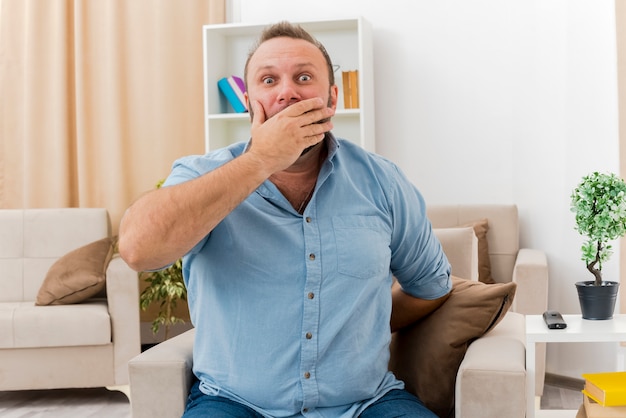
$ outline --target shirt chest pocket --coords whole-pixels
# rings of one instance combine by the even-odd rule
[[[382,274],[386,277],[389,271],[390,263],[390,229],[379,217],[371,216],[354,216],[333,217],[333,227],[335,239],[337,260],[337,271],[342,274],[363,279],[370,279]]]

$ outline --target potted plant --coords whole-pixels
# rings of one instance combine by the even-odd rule
[[[623,179],[612,173],[602,173],[594,172],[583,177],[581,181],[571,194],[571,209],[575,214],[576,230],[582,235],[586,237],[586,241],[582,244],[582,258],[595,280],[587,281],[576,282],[583,319],[612,319],[619,282],[602,280],[602,265],[608,261],[613,253],[610,242],[626,234],[626,184]]]
[[[178,301],[186,301],[187,292],[184,284],[182,272],[182,259],[180,259],[168,268],[152,272],[142,272],[143,280],[149,284],[140,294],[140,308],[145,311],[153,303],[159,303],[159,310],[157,315],[152,322],[152,333],[157,334],[161,326],[164,326],[164,340],[169,339],[169,331],[171,326],[177,323],[184,323],[183,319],[176,316],[175,311]]]
[[[174,264],[162,270],[140,273],[140,277],[148,284],[140,294],[140,306],[143,311],[147,310],[151,304],[158,303],[158,311],[157,315],[152,322],[152,333],[157,334],[161,326],[164,326],[164,340],[168,340],[170,327],[177,323],[185,323],[183,319],[176,316],[176,309],[178,302],[187,300],[187,290],[184,283],[182,269],[182,259],[178,259]],[[163,183],[163,179],[157,183],[156,188],[160,188]]]

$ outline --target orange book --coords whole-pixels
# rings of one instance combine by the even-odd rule
[[[358,74],[358,70],[354,70],[350,71],[346,71],[342,72],[343,91],[344,99],[344,109],[352,109],[359,108],[359,91]]]
[[[345,70],[342,74],[343,91],[344,107],[346,109],[352,109],[352,96],[350,80],[350,72]]]
[[[583,393],[602,406],[626,406],[626,371],[621,372],[613,372],[586,374],[581,375],[585,380],[585,384]]]
[[[359,87],[358,74],[358,70],[354,70],[349,72],[350,83],[351,91],[350,90],[351,96],[351,108],[359,108]]]
[[[626,417],[626,406],[603,406],[597,403],[592,399],[585,395],[582,397],[584,398],[583,403],[586,415],[587,418],[622,418]]]

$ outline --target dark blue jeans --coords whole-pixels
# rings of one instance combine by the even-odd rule
[[[195,382],[191,390],[183,418],[264,418],[261,414],[244,405],[222,397],[205,395],[199,390],[199,382]],[[399,417],[412,418],[438,418],[435,414],[426,408],[418,398],[404,390],[392,390],[366,409],[359,418],[395,418]]]

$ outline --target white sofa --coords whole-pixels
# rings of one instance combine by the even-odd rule
[[[494,279],[500,282],[517,282],[517,288],[512,308],[496,327],[470,344],[456,374],[455,393],[455,417],[460,418],[524,418],[526,405],[525,330],[524,314],[544,312],[547,304],[547,260],[541,250],[519,249],[518,213],[516,205],[452,205],[429,207],[428,213],[452,265],[453,275],[476,280],[478,266],[477,253],[478,244],[474,234],[468,235],[466,225],[474,221],[487,218],[489,227],[487,234],[490,260]],[[192,371],[192,352],[194,329],[158,345],[131,360],[129,367],[130,371],[133,418],[173,418],[181,415],[194,377]],[[410,355],[414,348],[408,344],[392,349],[392,357]],[[538,352],[537,376],[543,386],[544,357]]]
[[[38,292],[50,267],[60,258],[73,250],[109,236],[111,232],[110,220],[105,208],[64,208],[60,209],[0,209],[0,391],[62,388],[107,387],[128,393],[128,361],[140,353],[138,282],[137,273],[130,269],[122,259],[114,256],[106,270],[106,290],[81,303],[39,306],[35,304]]]

